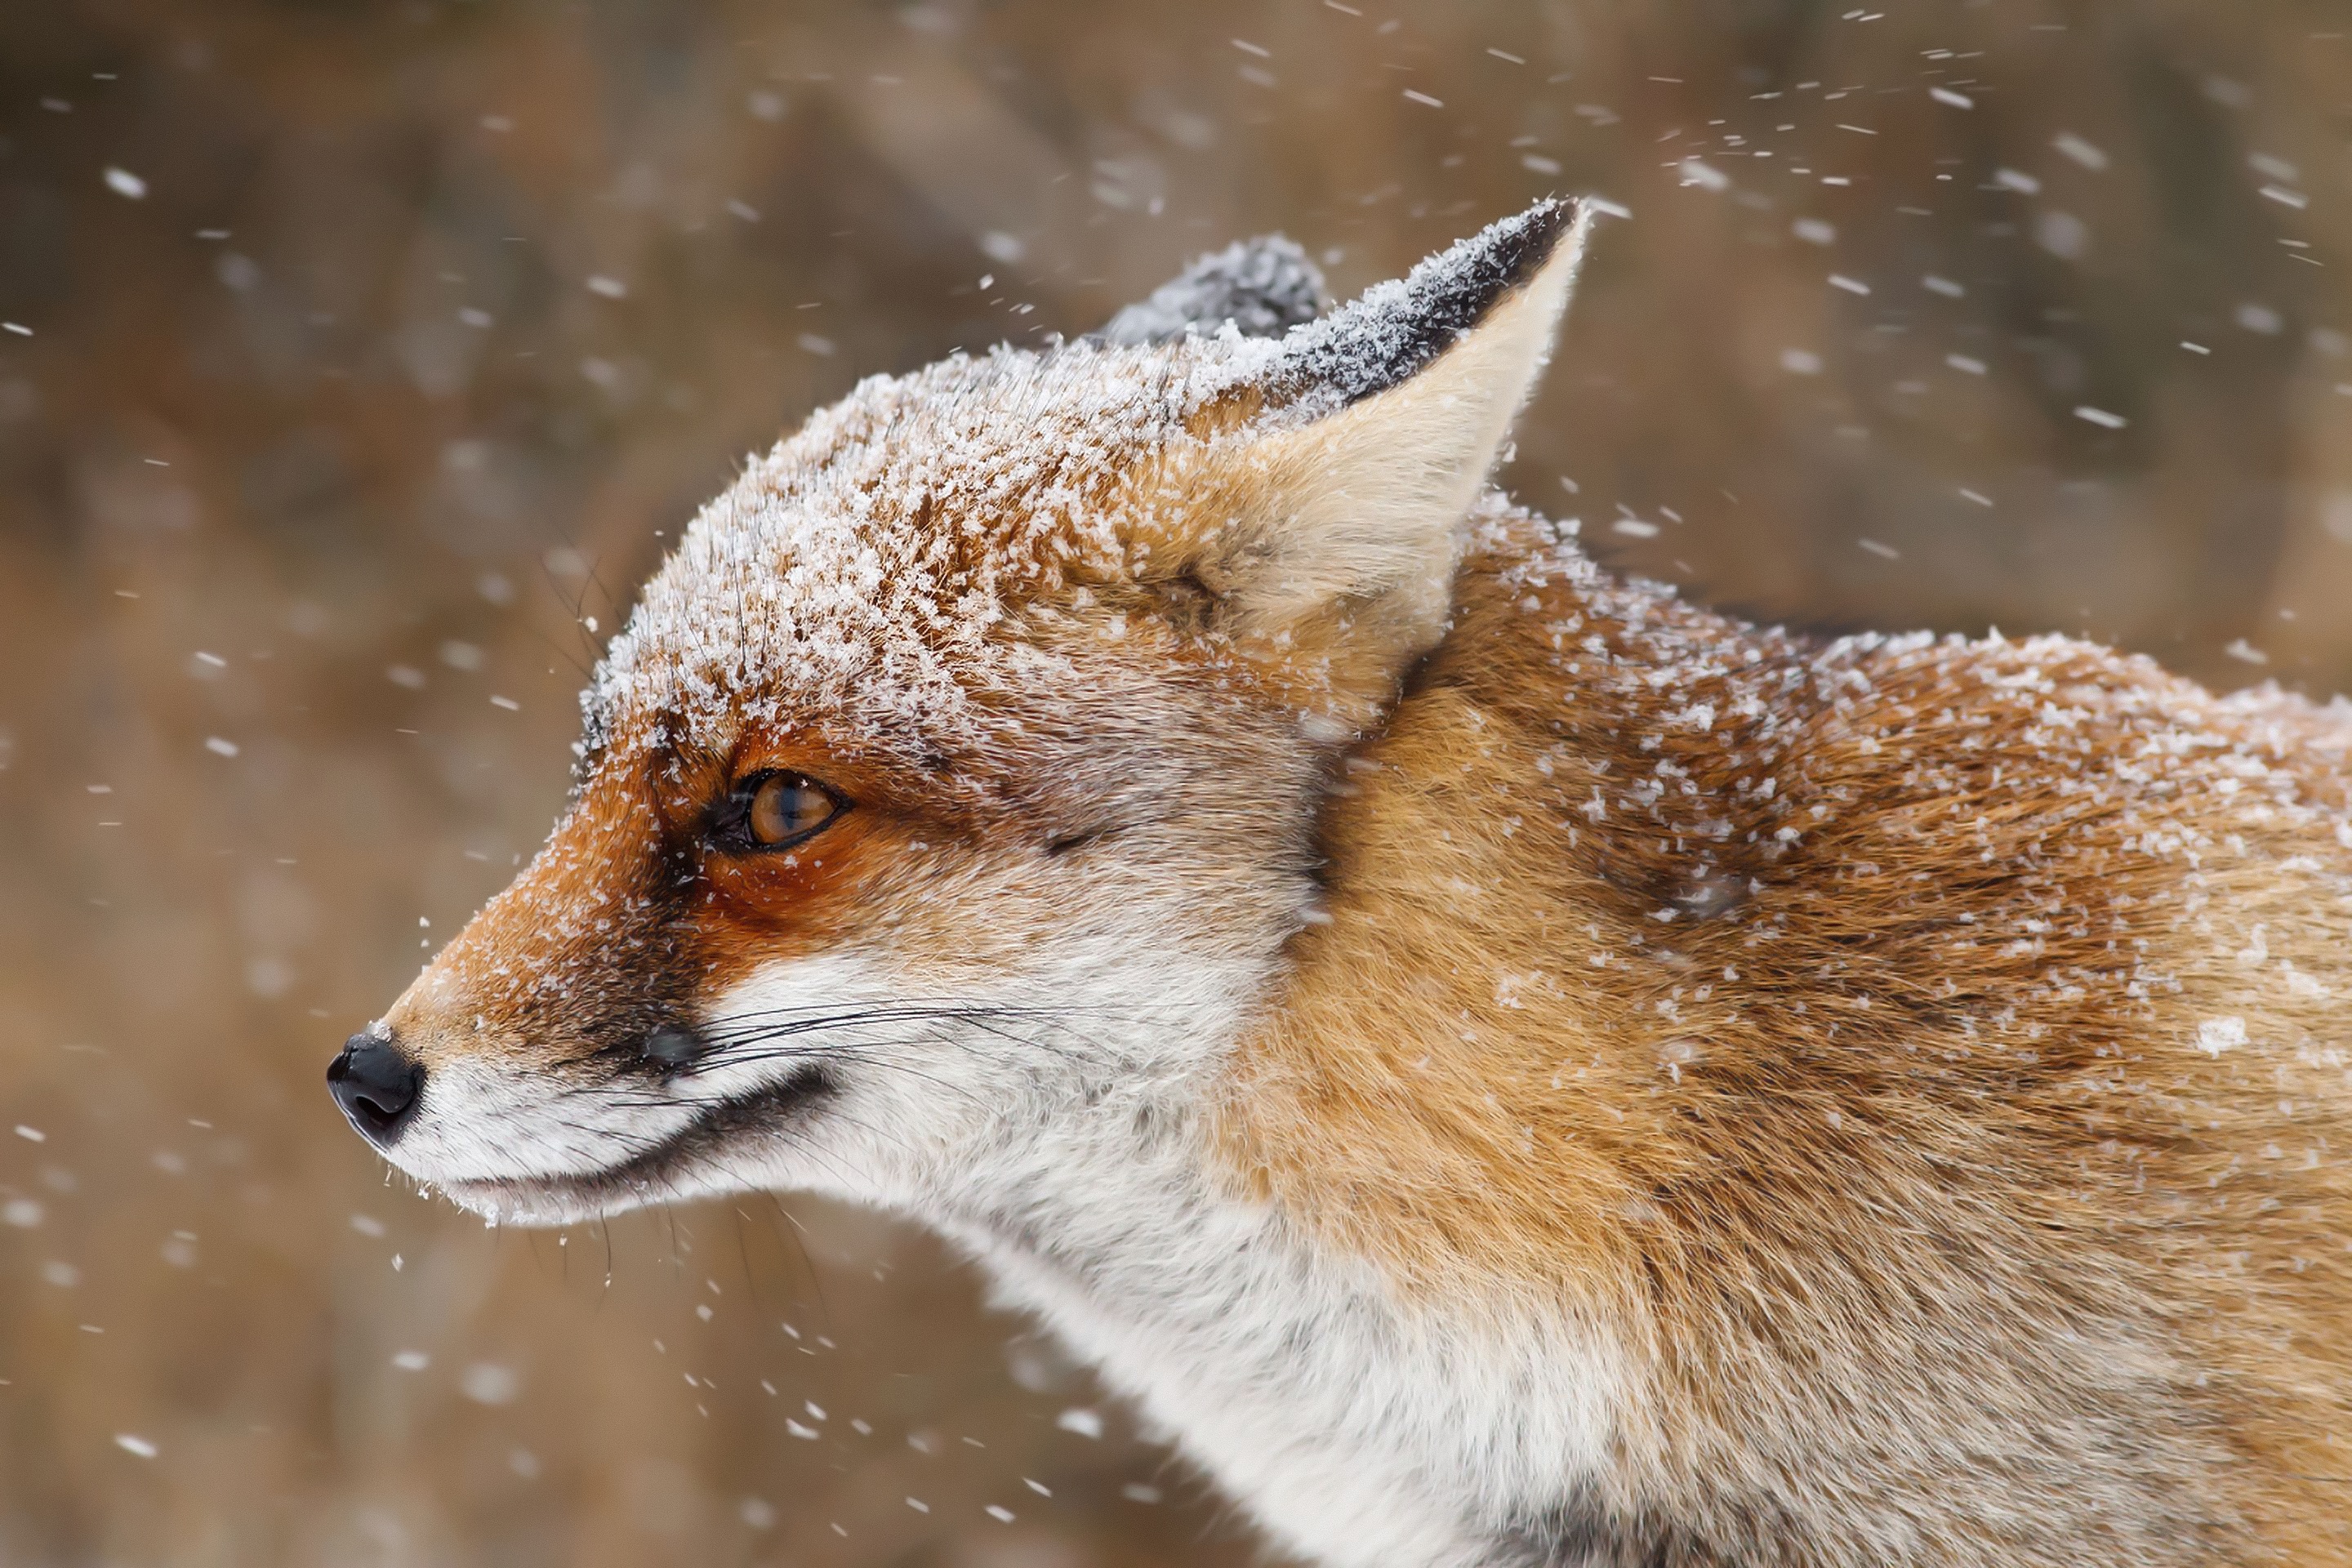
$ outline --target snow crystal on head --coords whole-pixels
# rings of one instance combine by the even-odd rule
[[[720,746],[741,726],[830,713],[908,740],[968,723],[971,693],[1003,675],[1003,648],[991,630],[1029,596],[1052,589],[1074,568],[1115,569],[1124,550],[1105,503],[1127,465],[1184,435],[1186,418],[1235,388],[1264,378],[1278,345],[1232,331],[1147,348],[1075,343],[1041,353],[1001,348],[977,359],[960,354],[904,377],[871,377],[762,458],[698,514],[609,648],[583,700],[592,745],[638,731],[675,742]]]
[[[875,734],[909,737],[970,727],[970,695],[1005,675],[1005,643],[991,632],[1030,596],[1055,589],[1074,568],[1116,574],[1125,554],[1111,510],[1120,478],[1136,460],[1182,438],[1200,412],[1246,389],[1276,424],[1301,422],[1395,384],[1436,357],[1563,245],[1580,247],[1590,211],[1549,200],[1494,225],[1327,317],[1294,325],[1281,339],[1249,335],[1230,314],[1213,333],[1201,331],[1190,312],[1245,296],[1271,312],[1253,329],[1311,312],[1319,282],[1296,246],[1269,237],[1203,258],[1146,307],[1186,316],[1185,330],[1157,342],[1081,341],[1040,353],[1001,347],[977,359],[960,354],[903,378],[872,377],[767,455],[703,511],[651,583],[584,697],[592,746],[627,732],[718,747],[740,726],[833,712]]]
[[[1323,279],[1300,246],[1282,235],[1271,235],[1236,242],[1223,250],[1202,257],[1144,300],[1121,310],[1098,335],[1108,343],[1161,342],[1192,332],[1212,332],[1229,321],[1246,337],[1277,337],[1292,328],[1314,321],[1323,305]]]

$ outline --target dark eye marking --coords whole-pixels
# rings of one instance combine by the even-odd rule
[[[755,854],[790,847],[815,836],[846,810],[849,803],[828,787],[798,773],[772,769],[742,777],[709,811],[705,835],[711,847],[728,854]]]

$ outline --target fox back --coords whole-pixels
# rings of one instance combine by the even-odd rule
[[[1327,315],[1303,253],[1266,241],[1213,256],[1093,338],[869,380],[745,470],[654,576],[589,689],[573,801],[545,847],[330,1069],[351,1120],[403,1171],[497,1220],[557,1225],[649,1203],[787,1185],[892,1207],[957,1238],[1295,1552],[1361,1566],[2352,1563],[2352,713],[2273,691],[2220,698],[2142,661],[2066,638],[1810,637],[1748,626],[1600,572],[1559,527],[1486,488],[1566,305],[1591,215],[1546,202]]]

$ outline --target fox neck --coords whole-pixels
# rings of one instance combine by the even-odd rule
[[[1326,1246],[1313,1226],[1239,1190],[1217,1156],[1213,1093],[1123,1105],[991,1173],[983,1196],[930,1206],[927,1217],[988,1267],[1003,1300],[1037,1313],[1142,1413],[1146,1425],[1252,1504],[1260,1521],[1291,1549],[1332,1564],[1459,1568],[1501,1561],[1562,1498],[1591,1489],[1612,1435],[1616,1357],[1590,1319],[1498,1300],[1469,1322],[1422,1311],[1367,1259]]]
[[[1612,1490],[1600,1477],[1623,1408],[1623,1358],[1598,1306],[1564,1290],[1453,1289],[1445,1311],[1374,1242],[1285,1199],[1262,1123],[1232,1113],[1280,1058],[1287,1008],[1299,994],[1353,994],[1360,1004],[1341,1029],[1392,1063],[1459,1058],[1465,1047],[1451,1007],[1374,1011],[1394,954],[1376,945],[1329,942],[1311,925],[1288,947],[1265,991],[1210,1025],[1227,1044],[1199,1058],[1198,1070],[1075,1105],[1035,1143],[999,1151],[981,1178],[916,1205],[924,1217],[979,1255],[1010,1300],[1040,1313],[1160,1428],[1244,1496],[1289,1544],[1335,1563],[1462,1564],[1507,1559],[1573,1500]],[[1391,767],[1377,739],[1336,772],[1318,835],[1346,847],[1348,877],[1375,889],[1410,886],[1427,844],[1381,832],[1391,791],[1419,787]],[[1395,727],[1423,727],[1422,708],[1452,700],[1424,689],[1402,698]],[[1478,600],[1511,591],[1486,569],[1466,572],[1461,588]],[[1543,541],[1497,535],[1487,543],[1509,558]],[[1491,637],[1493,618],[1471,615],[1454,637]],[[1449,643],[1442,658],[1476,661],[1480,651]],[[1326,890],[1340,909],[1356,896],[1343,884]]]

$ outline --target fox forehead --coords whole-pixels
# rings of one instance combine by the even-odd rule
[[[1263,402],[1250,395],[1275,359],[1276,344],[1228,331],[1150,345],[1113,346],[1083,340],[1041,353],[1001,348],[978,358],[959,354],[905,376],[870,378],[761,457],[698,515],[609,648],[583,700],[592,742],[656,728],[667,743],[721,749],[745,729],[839,717],[869,734],[932,735],[973,726],[972,695],[1006,683],[1013,654],[1005,622],[1022,605],[1070,582],[1123,573],[1139,545],[1130,479],[1139,462],[1178,443],[1204,441]]]
[[[1408,383],[1549,266],[1551,282],[1523,323],[1456,366],[1469,379],[1426,394],[1452,414],[1402,423],[1426,438],[1401,452],[1386,422],[1334,430],[1332,440],[1370,442],[1355,477],[1415,517],[1439,494],[1466,505],[1476,480],[1462,453],[1486,459],[1542,361],[1589,226],[1590,211],[1547,200],[1280,338],[1246,336],[1230,317],[1219,331],[1134,341],[1124,315],[1101,336],[1034,352],[1001,347],[977,358],[961,353],[903,377],[872,377],[761,458],[696,519],[609,649],[585,700],[591,746],[634,734],[719,750],[740,726],[839,716],[867,735],[969,731],[979,692],[1041,688],[1036,668],[1008,681],[1016,656],[1040,653],[1039,641],[1006,626],[1026,603],[1087,574],[1117,583],[1136,571],[1158,542],[1193,543],[1224,526],[1227,507],[1268,498],[1268,467],[1288,468],[1287,501],[1324,517],[1325,560],[1291,549],[1289,599],[1323,590],[1370,600],[1392,589],[1402,562],[1427,568],[1419,531],[1393,539],[1363,524],[1367,499],[1301,476],[1312,456],[1266,440]],[[1265,443],[1259,462],[1228,465],[1222,490],[1186,463],[1244,440]],[[1415,637],[1429,608],[1408,595],[1389,611]],[[1286,594],[1270,590],[1260,605],[1265,620]],[[1452,550],[1437,552],[1437,577],[1450,574]]]

